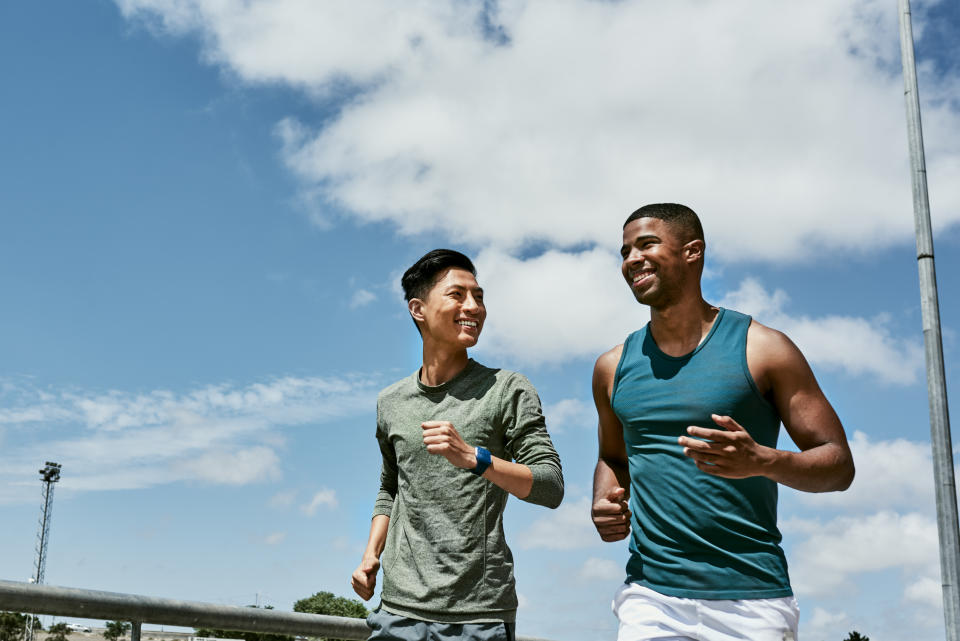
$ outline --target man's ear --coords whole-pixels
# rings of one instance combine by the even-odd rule
[[[695,262],[698,260],[702,261],[704,256],[705,242],[702,240],[697,239],[689,242],[684,245],[684,254],[687,262]]]
[[[425,322],[425,317],[423,311],[424,302],[420,299],[414,298],[408,301],[408,309],[411,316],[416,322]]]

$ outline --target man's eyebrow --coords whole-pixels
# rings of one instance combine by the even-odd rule
[[[457,290],[462,291],[466,291],[469,289],[474,292],[483,293],[484,291],[482,287],[469,288],[466,286],[458,284],[450,284],[445,291],[452,291]]]

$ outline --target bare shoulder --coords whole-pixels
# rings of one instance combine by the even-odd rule
[[[623,344],[619,344],[606,352],[600,355],[596,361],[594,369],[594,378],[605,378],[609,377],[611,381],[615,373],[621,357],[623,348]]]
[[[752,320],[747,335],[747,362],[750,371],[760,389],[766,391],[774,381],[786,378],[812,376],[807,362],[800,350],[786,334]]]
[[[748,328],[747,339],[748,358],[752,356],[773,363],[785,364],[791,359],[802,355],[799,349],[787,335],[781,331],[766,326],[754,320]]]

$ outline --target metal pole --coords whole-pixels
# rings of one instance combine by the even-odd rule
[[[901,53],[905,88],[908,140],[910,154],[923,329],[925,348],[939,539],[942,588],[947,641],[960,641],[960,533],[950,431],[932,236],[924,154],[910,6],[909,0],[899,0]]]
[[[131,631],[130,633],[131,637],[131,641],[141,641],[141,625],[142,625],[140,621],[132,621],[131,624]]]

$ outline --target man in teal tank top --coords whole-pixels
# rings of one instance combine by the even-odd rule
[[[797,612],[776,520],[778,483],[809,493],[844,490],[852,483],[854,467],[844,430],[801,352],[786,336],[738,312],[714,306],[703,300],[700,283],[704,262],[705,241],[698,215],[681,204],[654,204],[640,208],[627,219],[623,229],[622,272],[637,301],[650,307],[651,321],[596,361],[592,389],[599,417],[599,455],[594,478],[593,522],[604,542],[630,538],[626,581],[614,598],[614,610],[620,621],[619,640],[781,641],[797,639]],[[800,452],[776,449],[781,422]]]

